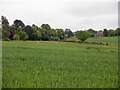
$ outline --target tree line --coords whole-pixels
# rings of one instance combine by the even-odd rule
[[[9,25],[8,19],[6,17],[2,16],[1,16],[2,32],[2,40],[8,41],[9,40],[37,40],[52,41],[56,41],[63,40],[67,38],[75,36],[82,41],[84,41],[88,38],[90,37],[94,37],[94,35],[98,32],[92,29],[87,30],[83,31],[79,31],[73,32],[69,29],[67,27],[65,30],[60,28],[55,28],[57,29],[51,28],[49,24],[42,24],[39,28],[37,25],[33,24],[32,26],[28,25],[25,25],[21,20],[17,20],[17,19],[14,21],[12,25]],[[103,34],[105,37],[110,36],[117,36],[119,35],[120,37],[120,28],[115,29],[117,30],[109,29],[111,30],[104,29]]]

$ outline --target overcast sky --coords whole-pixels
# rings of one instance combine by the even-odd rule
[[[11,25],[15,19],[19,19],[23,21],[25,24],[26,25],[30,25],[35,24],[40,27],[43,23],[49,24],[52,28],[61,28],[66,29],[64,28],[69,28],[73,31],[80,30],[84,29],[83,30],[91,28],[97,30],[101,30],[105,28],[109,29],[113,28],[114,29],[118,27],[118,1],[120,0],[0,0],[0,15],[7,16],[5,17],[9,20],[10,24]]]

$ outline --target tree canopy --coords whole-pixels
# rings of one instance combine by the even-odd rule
[[[2,32],[3,36],[2,34],[2,39],[5,40],[9,40],[10,32],[10,28],[8,20],[7,21],[6,17],[2,16],[1,18],[2,24],[2,30],[3,28]]]
[[[77,31],[75,34],[76,36],[79,40],[84,41],[88,38],[90,37],[90,33],[87,31]]]
[[[96,31],[92,29],[90,29],[83,31],[71,32],[73,31],[67,28],[65,30],[61,28],[50,28],[52,27],[48,24],[42,24],[40,27],[34,24],[32,26],[28,25],[25,25],[23,21],[21,20],[16,19],[13,23],[12,25],[9,25],[8,19],[6,17],[2,16],[1,16],[2,32],[2,40],[48,40],[46,41],[50,40],[54,41],[63,40],[67,38],[75,36],[82,41],[86,41],[85,40],[90,37],[94,37],[95,35],[98,31]],[[105,37],[110,36],[120,36],[120,28],[116,28],[116,30],[111,29],[109,30],[105,29],[102,31],[100,32],[103,32],[103,36]]]
[[[106,38],[108,36],[108,32],[107,29],[104,29],[103,34]]]

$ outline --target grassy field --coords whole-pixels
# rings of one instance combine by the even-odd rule
[[[117,44],[118,40],[118,37],[94,37],[96,38],[92,37],[94,38],[89,38],[85,41],[90,42],[97,42],[108,43],[113,46],[114,44],[114,46],[118,46],[118,42]],[[70,37],[70,38],[66,40],[70,41],[72,40],[73,41],[79,40],[75,37]]]
[[[118,87],[118,53],[117,38],[116,37],[112,38],[92,38],[88,40],[91,41],[97,41],[106,42],[111,44],[107,46],[103,45],[94,45],[90,44],[74,43],[67,42],[37,41],[7,41],[2,43],[3,49],[2,47],[3,51],[2,53],[3,55],[2,60],[3,60],[2,64],[3,72],[2,87],[5,88],[16,88],[20,87],[25,88],[55,88],[103,88],[113,88]]]

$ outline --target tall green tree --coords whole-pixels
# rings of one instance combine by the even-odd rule
[[[74,36],[73,32],[69,29],[67,27],[65,30],[65,36],[69,38],[70,37]]]
[[[7,17],[1,16],[2,26],[2,39],[5,40],[11,40],[9,39],[10,33],[10,28],[9,24],[8,19],[5,18]]]
[[[14,34],[13,39],[14,40],[20,40],[20,38],[18,34]]]
[[[65,33],[63,29],[56,29],[58,37],[60,40],[64,40],[65,36]]]
[[[83,42],[84,41],[90,37],[90,33],[86,31],[79,31],[75,32],[76,37]]]
[[[34,32],[31,26],[29,25],[25,26],[25,27],[23,31],[25,31],[28,36],[29,41],[30,40],[34,40],[33,35]]]
[[[42,32],[41,30],[42,36],[42,40],[50,40],[51,34],[51,28],[49,24],[42,24],[41,27]]]
[[[56,29],[51,29],[50,32],[50,36],[53,37],[57,37],[57,33]]]
[[[104,37],[108,37],[108,30],[106,29],[104,29],[103,33]]]
[[[28,37],[27,33],[23,31],[20,31],[16,34],[19,35],[19,39],[21,40],[25,40],[24,41],[28,39]]]
[[[108,31],[108,36],[115,36],[115,30],[111,29],[109,30]]]
[[[10,27],[10,35],[9,37],[12,41],[13,39],[13,37],[16,32],[16,31],[13,25],[11,26]]]
[[[10,39],[13,40],[13,38],[14,34],[19,33],[17,32],[23,31],[23,30],[25,26],[25,24],[20,20],[16,19],[13,23],[12,27],[11,25],[10,28]]]
[[[120,28],[116,28],[115,33],[116,36],[120,36]]]
[[[14,24],[13,24],[15,28],[21,28],[25,27],[25,24],[20,20],[16,19],[14,22]]]
[[[33,40],[40,40],[42,37],[40,29],[38,27],[38,25],[37,27],[34,23],[32,26],[33,31],[32,36],[33,34]]]
[[[42,24],[41,27],[43,29],[50,30],[51,28],[49,24]]]
[[[50,40],[49,32],[45,29],[42,29],[41,33],[42,35],[42,40],[46,40],[44,41],[49,40]]]
[[[91,34],[91,37],[95,37],[94,36],[96,32],[96,31],[92,29],[88,29],[87,31]]]

